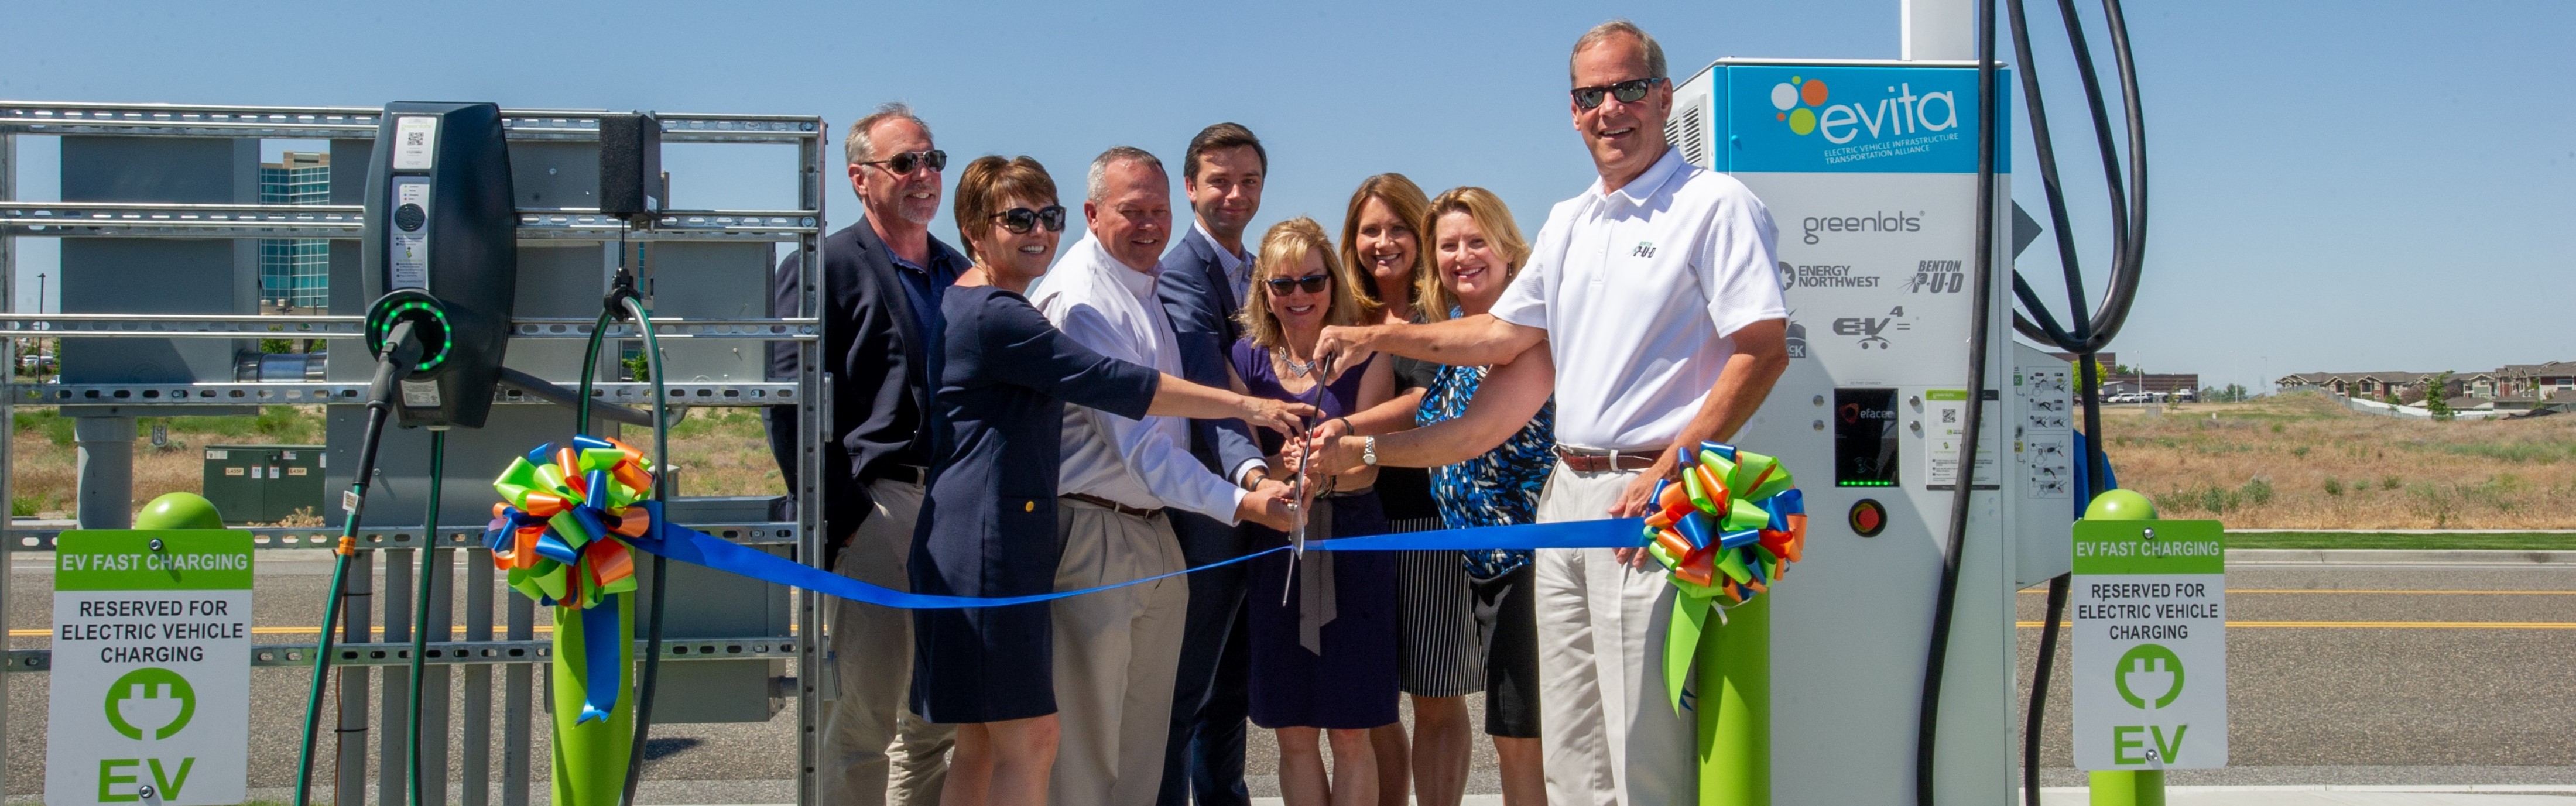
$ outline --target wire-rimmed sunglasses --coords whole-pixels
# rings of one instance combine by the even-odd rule
[[[885,160],[866,161],[858,164],[865,165],[884,165],[889,172],[900,175],[913,173],[918,167],[926,165],[932,171],[943,171],[948,160],[944,151],[933,149],[924,151],[899,153]]]
[[[1308,294],[1322,293],[1330,286],[1331,274],[1318,274],[1297,278],[1272,278],[1264,280],[1274,296],[1284,296],[1295,290],[1301,290]]]
[[[1580,87],[1569,90],[1577,107],[1584,110],[1592,110],[1601,105],[1605,96],[1614,97],[1623,103],[1637,103],[1646,97],[1650,88],[1667,79],[1657,78],[1644,78],[1619,82],[1605,86]]]
[[[1066,209],[1060,205],[1050,205],[1034,210],[1023,206],[992,214],[993,218],[998,219],[1005,229],[1015,234],[1027,234],[1033,227],[1042,226],[1049,232],[1061,232],[1066,226]]]

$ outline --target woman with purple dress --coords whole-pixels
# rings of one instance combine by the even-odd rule
[[[1281,791],[1288,803],[1303,806],[1374,803],[1380,791],[1370,730],[1398,721],[1399,659],[1395,559],[1390,552],[1307,552],[1301,558],[1290,552],[1269,553],[1250,562],[1250,720],[1279,734]],[[1325,325],[1359,323],[1363,311],[1352,279],[1320,225],[1303,216],[1274,226],[1263,238],[1249,298],[1240,315],[1247,335],[1230,350],[1233,369],[1248,395],[1314,404],[1327,419],[1367,409],[1391,397],[1393,381],[1388,362],[1374,359],[1341,372],[1338,381],[1325,383],[1332,369],[1314,365],[1312,346]],[[1308,540],[1383,534],[1386,517],[1373,491],[1374,467],[1355,473],[1308,478],[1316,496],[1308,511]],[[1290,536],[1255,528],[1254,549],[1282,545]],[[1335,768],[1328,781],[1318,738],[1330,741]],[[1272,438],[1267,446],[1275,452],[1283,442]]]

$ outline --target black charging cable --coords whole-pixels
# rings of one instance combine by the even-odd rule
[[[2147,223],[2147,166],[2142,105],[2121,0],[2103,0],[2105,22],[2119,81],[2127,149],[2125,165],[2116,144],[2097,70],[2073,0],[2057,2],[2091,116],[2110,203],[2112,258],[2108,292],[2087,316],[2085,291],[2029,37],[2023,0],[2005,0],[2020,73],[2019,77],[2075,330],[2066,330],[2016,270],[2012,288],[2019,305],[2013,322],[2016,332],[2075,354],[2083,407],[2088,497],[2102,492],[2108,475],[2100,424],[2097,356],[2122,327],[2133,304],[2142,264]],[[1972,324],[1972,390],[1960,481],[1954,501],[1941,601],[1936,606],[1934,641],[1927,665],[1917,755],[1917,803],[1934,804],[1934,754],[1940,680],[1956,587],[1957,552],[1964,540],[1969,483],[1976,442],[1985,358],[1987,298],[1981,290]],[[2049,582],[2047,609],[2024,727],[2023,794],[2027,806],[2039,806],[2040,739],[2055,647],[2070,580],[2061,574]],[[1996,0],[1979,0],[1981,199],[1992,193]],[[1989,281],[1994,210],[1990,202],[1979,210],[1980,289]]]
[[[332,580],[326,594],[326,606],[313,666],[299,754],[295,804],[310,804],[310,782],[320,705],[328,675],[333,644],[333,630],[337,628],[344,599],[348,597],[346,575],[356,550],[355,542],[367,491],[375,471],[381,431],[393,408],[398,386],[420,360],[424,349],[416,335],[414,321],[396,321],[379,350],[376,368],[368,388],[367,417],[352,485],[344,497],[346,513],[342,533],[334,548],[335,556]]]

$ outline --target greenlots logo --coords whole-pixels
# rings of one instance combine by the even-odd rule
[[[1649,241],[1640,241],[1631,251],[1632,256],[1643,258],[1651,258],[1655,251],[1655,246]]]

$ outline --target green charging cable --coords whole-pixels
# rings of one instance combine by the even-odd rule
[[[340,620],[347,570],[356,551],[355,541],[369,484],[374,471],[381,433],[393,405],[392,394],[396,384],[420,358],[421,346],[414,337],[416,324],[410,320],[392,324],[378,346],[378,365],[370,386],[368,417],[352,484],[344,499],[345,516],[343,530],[334,548],[335,561],[311,677],[297,769],[298,775],[293,803],[300,806],[310,803],[311,767],[319,718],[319,706],[327,683],[333,644],[333,630]]]
[[[411,804],[415,806],[425,803],[421,743],[423,728],[421,717],[424,693],[425,656],[432,599],[431,577],[438,544],[437,536],[446,434],[445,427],[432,427],[430,434],[430,459],[424,535],[419,570],[415,582],[418,589],[409,660],[410,689],[409,701],[407,777]]]

